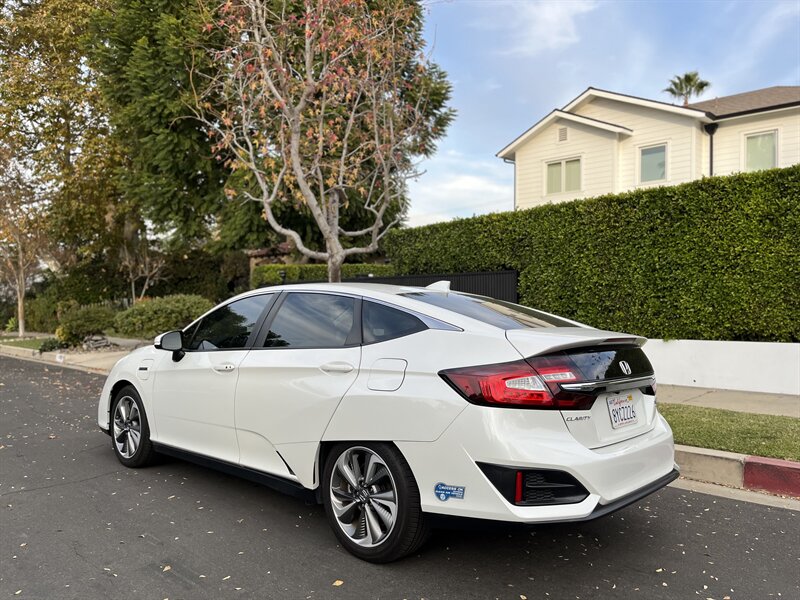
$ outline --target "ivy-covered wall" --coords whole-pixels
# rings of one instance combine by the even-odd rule
[[[707,339],[800,342],[800,165],[789,168],[705,179],[677,186],[652,188],[518,211],[494,214],[390,232],[383,246],[397,274],[438,273],[514,269],[520,272],[520,302],[602,328],[668,339]]]

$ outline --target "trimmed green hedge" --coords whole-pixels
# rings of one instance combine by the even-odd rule
[[[115,329],[123,335],[145,339],[150,338],[165,332],[182,328],[213,307],[212,303],[205,298],[195,295],[182,295],[178,294],[140,301],[128,309],[116,315],[114,322]]]
[[[287,283],[302,281],[327,281],[327,264],[266,264],[255,267],[251,273],[251,289],[271,285],[278,285],[282,283],[280,272],[285,270]],[[345,263],[342,267],[342,279],[353,278],[361,275],[388,276],[394,275],[394,269],[393,265],[375,264],[353,264]]]
[[[520,302],[602,328],[640,334],[653,338],[741,340],[800,342],[800,165],[789,168],[705,179],[677,186],[653,188],[518,211],[495,214],[391,232],[383,245],[398,274],[442,273],[512,269],[520,271]]]
[[[56,336],[60,342],[70,345],[78,345],[88,336],[102,333],[113,325],[115,317],[114,312],[109,306],[87,306],[74,308],[65,312],[60,321],[59,325],[56,329]]]

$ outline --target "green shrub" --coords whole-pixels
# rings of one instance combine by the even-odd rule
[[[111,308],[104,306],[88,306],[86,307],[71,308],[62,314],[59,325],[56,330],[56,335],[59,341],[71,345],[78,345],[88,336],[102,333],[114,324],[114,312]]]
[[[305,281],[327,281],[327,264],[266,264],[255,267],[251,274],[251,289],[271,285],[279,285],[283,282],[280,274],[281,270],[286,273],[286,283]],[[393,265],[361,263],[346,264],[342,266],[342,280],[371,275],[378,277],[395,275]]]
[[[178,250],[167,254],[163,274],[163,279],[155,284],[148,292],[149,296],[156,297],[177,294],[189,294],[203,296],[213,302],[217,302],[248,289],[249,259],[242,251],[228,251],[213,253],[203,249],[192,249],[184,251]]]
[[[57,310],[57,296],[47,293],[38,296],[25,301],[25,306],[26,328],[31,331],[46,333],[54,333],[58,325]]]
[[[10,333],[15,332],[18,328],[18,321],[16,317],[12,315],[7,321],[5,327],[5,332]]]
[[[677,186],[652,188],[512,212],[488,215],[390,232],[383,245],[398,274],[442,273],[513,269],[520,272],[520,302],[599,327],[661,338],[740,340],[800,342],[800,165],[789,168],[705,179]]]
[[[145,339],[151,338],[157,335],[168,331],[182,328],[213,307],[212,303],[205,298],[195,295],[180,295],[166,296],[142,301],[115,316],[114,327],[116,331],[123,335]]]
[[[43,340],[39,348],[39,352],[49,352],[65,348],[69,346],[69,345],[61,341],[56,338],[48,338]]]

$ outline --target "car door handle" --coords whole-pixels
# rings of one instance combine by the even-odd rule
[[[351,364],[344,362],[332,362],[324,364],[320,367],[322,371],[330,373],[347,373],[351,372],[355,368]]]
[[[231,363],[227,363],[216,364],[211,367],[217,372],[229,372],[235,370],[235,365]]]

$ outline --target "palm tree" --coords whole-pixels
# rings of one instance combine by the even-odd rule
[[[670,85],[662,91],[669,94],[676,99],[683,99],[683,106],[688,105],[689,99],[693,96],[698,96],[711,85],[708,81],[701,79],[697,71],[688,72],[681,76],[677,75],[670,80]]]

